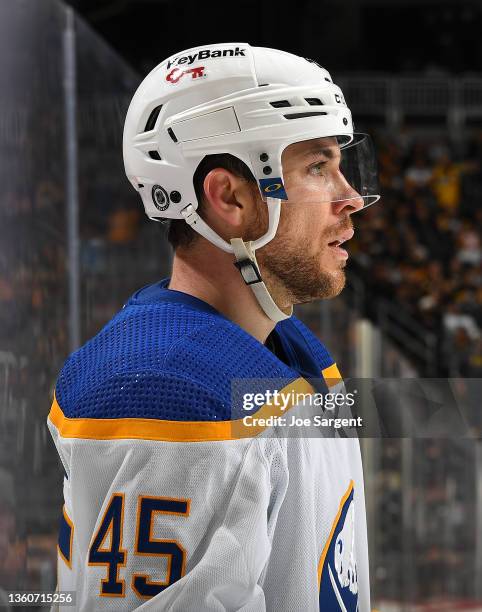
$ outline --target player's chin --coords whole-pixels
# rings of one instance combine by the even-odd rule
[[[331,265],[331,266],[322,267],[320,271],[320,279],[323,279],[319,287],[319,293],[318,298],[332,298],[338,296],[344,288],[346,283],[346,275],[343,267]]]
[[[332,291],[330,297],[335,297],[341,293],[345,286],[346,282],[346,276],[344,270],[338,270],[333,276],[331,285]]]

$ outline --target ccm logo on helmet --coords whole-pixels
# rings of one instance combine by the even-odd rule
[[[192,55],[181,56],[167,62],[167,69],[170,69],[172,66],[185,64],[190,65],[197,61],[203,61],[209,59],[224,57],[246,57],[245,54],[246,48],[235,47],[230,49],[215,49],[217,50],[204,49]]]
[[[174,68],[168,73],[165,80],[174,84],[178,83],[181,78],[185,75],[191,74],[193,80],[194,79],[206,76],[208,76],[204,73],[205,67],[203,66],[199,67],[194,67],[186,70],[182,70],[179,68]]]

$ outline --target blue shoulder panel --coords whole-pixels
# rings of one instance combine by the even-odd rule
[[[57,381],[56,398],[66,417],[75,418],[153,418],[167,420],[227,420],[240,417],[232,413],[231,398],[231,382],[233,378],[261,378],[282,379],[284,385],[300,376],[297,371],[282,362],[259,341],[210,307],[200,309],[188,304],[166,300],[161,302],[129,303],[93,338],[68,358]]]
[[[321,343],[295,316],[278,324],[275,329],[286,355],[287,363],[283,362],[263,344],[205,302],[183,292],[167,289],[169,278],[137,292],[99,333],[68,358],[57,381],[56,398],[66,417],[75,418],[151,418],[167,420],[212,421],[239,418],[239,414],[233,412],[231,393],[232,379],[271,379],[273,388],[280,388],[299,377],[320,377],[320,371],[334,362]]]

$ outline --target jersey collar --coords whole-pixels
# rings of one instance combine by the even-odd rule
[[[157,302],[166,302],[183,304],[197,310],[210,313],[226,319],[218,310],[206,302],[192,295],[176,290],[168,288],[170,277],[166,277],[158,282],[144,287],[137,291],[129,300],[126,305],[136,305],[149,304]]]

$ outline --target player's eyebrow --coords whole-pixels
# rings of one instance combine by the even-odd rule
[[[307,151],[303,155],[304,158],[317,159],[324,157],[328,159],[337,159],[340,155],[335,153],[339,152],[339,148],[332,147],[316,147]]]

